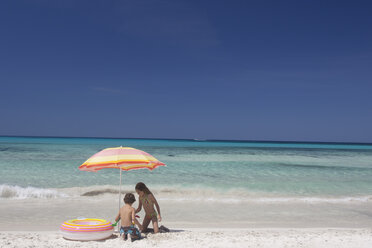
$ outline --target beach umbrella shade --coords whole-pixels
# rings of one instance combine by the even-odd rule
[[[119,201],[119,208],[120,210],[120,205],[122,177],[122,171],[126,171],[140,169],[147,169],[152,170],[160,166],[167,166],[155,158],[151,155],[141,150],[129,147],[115,147],[113,148],[107,148],[95,154],[79,166],[79,170],[86,171],[91,171],[96,172],[102,169],[110,168],[119,169],[120,171]]]

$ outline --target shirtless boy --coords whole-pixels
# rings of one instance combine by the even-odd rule
[[[135,216],[135,210],[132,206],[132,204],[136,201],[135,196],[131,193],[127,193],[124,198],[124,202],[126,204],[120,209],[118,214],[116,218],[115,219],[116,222],[120,220],[121,218],[121,223],[120,234],[124,234],[122,239],[126,240],[128,239],[128,235],[130,235],[131,240],[133,241],[141,238],[141,235],[139,231],[135,226],[136,224],[141,230],[142,228],[141,224],[138,221]]]

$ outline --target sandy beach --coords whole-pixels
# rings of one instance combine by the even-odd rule
[[[43,231],[35,232],[25,232],[17,231],[0,233],[0,247],[68,247],[80,247],[84,248],[125,246],[126,247],[285,247],[289,248],[302,247],[327,247],[348,248],[352,247],[363,248],[367,248],[371,247],[372,239],[372,230],[370,229],[309,229],[197,229],[176,230],[172,232],[154,235],[150,234],[142,240],[133,242],[120,240],[115,234],[112,238],[102,241],[96,241],[82,242],[65,240],[58,232]]]
[[[0,206],[0,247],[113,247],[125,244],[126,247],[310,247],[318,247],[357,248],[370,247],[372,243],[372,231],[370,218],[371,201],[353,203],[347,202],[343,203],[301,202],[271,202],[227,203],[204,201],[195,202],[191,201],[186,202],[175,199],[165,200],[167,196],[158,193],[164,214],[162,224],[170,228],[172,232],[154,235],[149,233],[144,239],[132,243],[123,241],[115,235],[111,238],[104,241],[98,241],[82,242],[65,240],[59,232],[59,227],[61,223],[69,218],[86,217],[97,217],[112,220],[117,209],[116,194],[106,194],[93,197],[79,197],[48,199],[3,200]],[[226,210],[232,211],[233,215],[226,215]],[[192,210],[198,206],[198,211]],[[210,216],[220,216],[219,219]],[[353,215],[349,212],[353,208]]]

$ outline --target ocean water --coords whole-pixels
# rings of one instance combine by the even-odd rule
[[[187,140],[116,139],[90,138],[48,138],[26,137],[0,137],[0,199],[53,198],[117,193],[119,181],[119,170],[110,169],[93,172],[79,171],[78,166],[95,153],[107,147],[126,146],[144,150],[168,165],[151,171],[145,169],[127,172],[123,172],[123,190],[132,192],[136,183],[140,181],[145,182],[151,190],[162,195],[163,199],[194,200],[204,199],[236,202],[247,201],[318,201],[322,202],[347,201],[372,201],[372,145],[362,144],[255,142],[242,142]]]

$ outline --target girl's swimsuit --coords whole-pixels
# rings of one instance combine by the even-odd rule
[[[142,199],[142,204],[145,205],[145,203],[149,206],[151,206],[153,204],[151,200],[147,198],[149,197],[147,196],[149,195],[145,194]],[[151,218],[151,219],[153,218],[157,218],[157,213],[154,209],[154,212],[148,214],[147,212],[146,215],[147,216]]]

